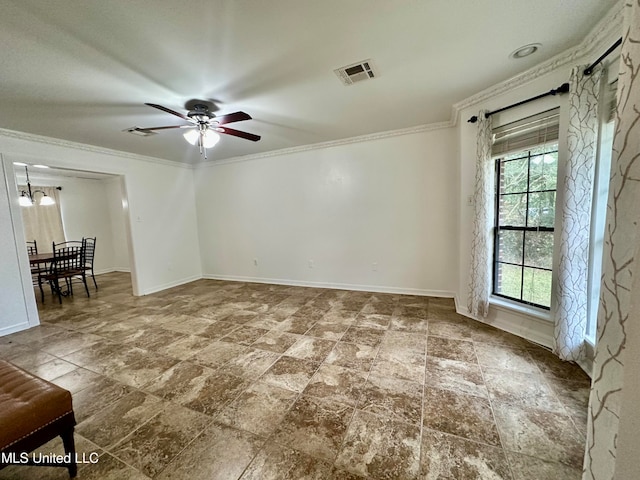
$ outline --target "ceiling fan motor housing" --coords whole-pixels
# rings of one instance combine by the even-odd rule
[[[206,122],[216,116],[209,112],[209,107],[204,104],[194,104],[194,109],[187,114],[188,117],[193,118],[197,120],[202,122],[202,121]]]

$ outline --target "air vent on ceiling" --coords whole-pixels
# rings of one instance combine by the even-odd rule
[[[377,77],[377,73],[374,69],[373,62],[369,59],[334,70],[335,74],[340,78],[344,85],[351,85],[354,83],[375,78]]]
[[[154,135],[158,133],[150,130],[143,129],[143,128],[135,126],[133,126],[122,131],[125,132],[144,137]]]

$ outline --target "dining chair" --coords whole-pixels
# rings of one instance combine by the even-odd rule
[[[96,290],[99,289],[98,288],[94,273],[94,261],[95,249],[96,241],[97,237],[89,237],[83,238],[84,250],[84,257],[83,270],[92,277]]]
[[[32,241],[26,241],[27,249],[29,255],[38,254],[37,245],[37,243],[35,239]]]
[[[57,244],[53,243],[53,257],[47,269],[46,273],[39,275],[38,281],[43,303],[44,301],[44,293],[42,285],[45,281],[49,283],[53,293],[57,295],[60,303],[62,303],[62,296],[66,296],[73,295],[73,278],[80,278],[84,285],[88,297],[90,297],[84,269],[84,253],[83,242],[79,241],[69,241]],[[60,282],[63,279],[67,290],[63,291]]]
[[[26,243],[28,255],[34,255],[38,254],[37,246],[37,242],[35,239],[32,241],[27,241]],[[32,266],[31,264],[30,269],[34,286],[37,285],[37,277],[41,272],[41,267],[37,264]]]

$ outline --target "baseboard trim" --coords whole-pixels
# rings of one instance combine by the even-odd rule
[[[471,315],[466,306],[461,305],[455,296],[455,304],[457,313],[479,322],[493,326],[499,329],[518,336],[537,344],[548,348],[552,348],[553,342],[553,324],[547,320],[542,319],[519,312],[513,311],[491,305],[489,310],[489,314],[486,320],[481,320]]]
[[[593,368],[593,361],[595,353],[595,349],[593,345],[588,341],[584,341],[585,351],[585,356],[577,361],[577,363],[590,378],[592,378]]]
[[[197,275],[193,275],[195,276],[186,277],[182,279],[174,281],[144,289],[141,294],[143,295],[147,295],[161,291],[178,286],[198,280],[204,277]]]
[[[584,359],[580,359],[576,362],[579,367],[591,378],[592,378],[593,368],[593,362],[591,359],[587,358],[582,358]]]
[[[381,293],[401,294],[451,298],[455,298],[455,293],[451,291],[422,289],[383,286],[375,285],[366,285],[330,282],[322,282],[302,281],[286,279],[280,279],[257,277],[251,277],[228,275],[218,275],[204,274],[202,278],[215,280],[236,281],[240,282],[259,283],[317,288],[340,289]]]
[[[130,273],[130,269],[128,268],[124,268],[114,267],[112,268],[103,269],[99,270],[95,270],[95,275],[99,275],[108,273],[119,272],[126,273]]]
[[[31,325],[27,322],[24,322],[19,324],[13,325],[0,329],[0,337],[1,337],[14,333],[25,330],[32,327],[37,325]]]

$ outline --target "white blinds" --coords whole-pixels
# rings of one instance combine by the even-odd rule
[[[493,135],[492,156],[504,155],[508,153],[535,147],[543,144],[557,141],[559,133],[559,109],[557,108],[511,123],[493,129]]]

